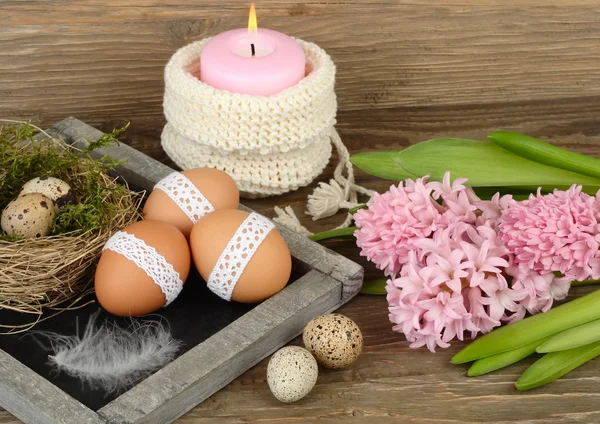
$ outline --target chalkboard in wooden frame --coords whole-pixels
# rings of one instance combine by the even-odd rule
[[[278,226],[292,253],[295,273],[302,276],[279,293],[253,308],[207,339],[192,348],[166,366],[98,410],[92,410],[22,363],[16,358],[0,349],[0,405],[20,419],[29,423],[117,424],[140,423],[162,424],[173,421],[223,387],[245,371],[301,333],[306,323],[315,316],[333,311],[348,301],[359,292],[363,279],[363,270],[361,266],[308,239],[282,227]],[[133,186],[149,191],[162,178],[172,172],[171,168],[124,144],[112,147],[99,149],[93,153],[98,156],[108,155],[126,161],[114,171]],[[104,133],[72,117],[53,125],[48,133],[80,148],[85,148],[88,142],[98,139]]]

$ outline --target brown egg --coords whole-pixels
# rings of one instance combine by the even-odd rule
[[[95,275],[95,290],[99,303],[110,313],[120,316],[141,316],[155,311],[166,304],[167,298],[161,289],[149,274],[137,265],[135,261],[123,255],[133,253],[141,263],[153,255],[146,250],[132,249],[130,243],[124,244],[119,242],[119,246],[127,246],[127,248],[107,248],[110,244],[110,240],[105,247],[98,264]],[[161,277],[170,276],[185,283],[190,270],[191,262],[189,247],[186,239],[176,227],[168,223],[150,220],[145,220],[126,227],[122,232],[132,235],[154,249],[169,264],[173,267],[172,271],[154,267]]]
[[[231,293],[230,288],[226,288],[227,293],[231,295],[231,300],[244,303],[254,303],[262,301],[273,295],[284,288],[288,281],[291,273],[291,254],[283,238],[275,227],[268,232],[266,236],[258,246],[240,275],[234,275],[232,270],[237,266],[232,259],[225,267],[231,266],[229,272],[238,279]],[[221,256],[238,229],[250,214],[244,211],[230,209],[228,210],[219,210],[207,215],[194,226],[190,236],[190,243],[194,262],[199,272],[205,281],[209,282],[209,278]],[[243,255],[247,255],[252,249],[243,249],[243,244],[238,239],[233,244],[234,249],[241,251]],[[209,288],[217,293],[209,283]]]
[[[239,204],[239,192],[235,182],[230,176],[220,170],[209,168],[198,168],[180,172],[193,183],[192,191],[198,190],[215,210],[226,209],[237,209]],[[194,218],[190,218],[166,192],[156,187],[148,198],[143,209],[144,219],[157,220],[172,223],[188,238],[194,224],[203,216],[210,211],[195,212],[190,205],[189,200],[182,191],[178,191],[179,199],[185,206]],[[192,197],[199,197],[192,194]],[[157,185],[161,185],[160,181]]]

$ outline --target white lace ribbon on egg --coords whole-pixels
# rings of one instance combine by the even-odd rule
[[[186,176],[178,172],[173,172],[161,180],[155,185],[154,189],[158,189],[167,194],[188,217],[194,224],[203,216],[214,211],[214,207]]]
[[[165,306],[169,305],[172,301],[176,299],[184,286],[179,274],[169,262],[151,246],[147,245],[143,240],[139,239],[133,235],[122,231],[118,231],[108,240],[102,251],[110,250],[122,255],[129,260],[133,262],[151,278],[155,284],[159,286],[166,299]]]
[[[230,301],[232,293],[245,268],[263,241],[274,227],[274,225],[268,218],[256,213],[251,213],[241,224],[223,251],[208,279],[207,284],[210,290],[225,300]]]

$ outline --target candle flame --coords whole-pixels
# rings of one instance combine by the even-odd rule
[[[249,14],[248,23],[248,34],[251,35],[255,35],[257,32],[257,20],[255,6],[252,2]]]

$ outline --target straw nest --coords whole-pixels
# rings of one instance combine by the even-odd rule
[[[92,145],[85,151],[76,151],[59,140],[49,138],[33,141],[36,128],[27,123],[20,123],[0,128],[0,210],[12,199],[17,196],[20,186],[29,179],[43,175],[51,175],[66,181],[74,190],[74,202],[60,210],[50,236],[33,239],[12,239],[0,231],[0,334],[13,333],[27,330],[38,322],[64,310],[82,306],[82,300],[92,289],[93,266],[98,258],[106,241],[116,231],[138,220],[140,195],[129,190],[126,185],[107,175],[108,170],[117,164],[112,160],[93,160],[89,154],[92,149],[114,142],[115,131]]]

